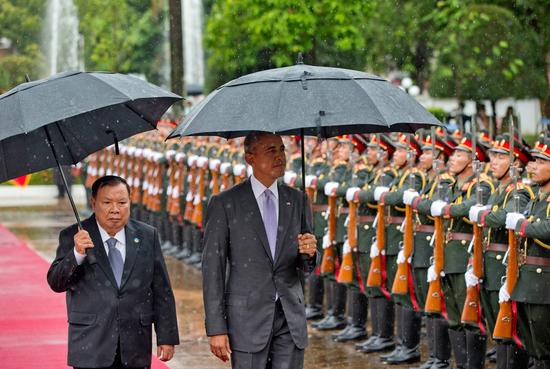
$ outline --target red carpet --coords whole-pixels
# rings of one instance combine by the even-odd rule
[[[8,230],[0,224],[0,369],[52,369],[67,368],[67,323],[65,301],[65,295],[55,293],[49,289],[46,279],[46,275],[49,264]],[[153,369],[166,369],[166,365],[153,356]]]

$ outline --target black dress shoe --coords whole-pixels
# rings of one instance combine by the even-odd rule
[[[312,328],[317,328],[318,325],[323,324],[332,316],[329,312],[329,315],[327,315],[319,321],[311,323]]]
[[[388,358],[393,357],[400,355],[402,350],[406,348],[401,344],[397,344],[394,349],[390,352],[385,354],[380,355],[379,357],[382,362],[385,362]]]
[[[358,326],[350,325],[347,329],[340,334],[335,337],[333,337],[333,340],[337,342],[345,342],[359,340],[364,338],[368,335],[364,326]]]
[[[306,307],[306,320],[309,320],[320,319],[324,317],[324,314],[321,308],[317,307],[308,307],[310,306]]]
[[[347,324],[344,329],[332,334],[331,333],[331,337],[334,341],[338,336],[347,334],[347,332],[351,329],[352,325],[351,324]]]
[[[413,367],[409,369],[431,369],[435,362],[436,362],[436,358],[434,357],[429,357],[422,365],[418,367]]]
[[[452,367],[449,360],[442,360],[436,359],[434,363],[429,369],[452,369]]]
[[[379,338],[379,337],[375,335],[371,335],[366,341],[355,344],[355,349],[360,351],[361,350],[363,346],[367,345],[367,346],[372,344],[373,342]]]
[[[370,344],[364,344],[359,351],[365,353],[385,351],[392,349],[396,346],[392,338],[387,338],[377,337],[377,339],[373,342]]]
[[[327,317],[327,318],[315,325],[315,328],[322,331],[326,330],[330,330],[341,329],[345,327],[346,323],[345,319],[341,316],[336,316],[332,315]]]
[[[387,357],[387,359],[382,361],[386,364],[395,365],[397,364],[412,363],[420,361],[421,356],[418,346],[410,348],[403,347],[400,351],[393,356]]]

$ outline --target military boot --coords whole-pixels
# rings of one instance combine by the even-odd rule
[[[316,329],[319,324],[325,324],[332,315],[333,315],[334,309],[333,296],[334,298],[333,289],[333,285],[334,281],[329,280],[325,278],[321,278],[323,283],[324,289],[326,293],[327,311],[325,317],[319,321],[311,323],[311,326]]]
[[[466,331],[467,362],[467,369],[483,369],[485,365],[485,359],[487,343],[487,336],[478,332],[470,331]]]
[[[535,365],[534,368],[537,369],[550,369],[550,360],[543,360],[535,359],[534,361]]]
[[[496,369],[527,369],[529,366],[529,357],[526,351],[511,343],[497,343],[496,348]]]
[[[403,307],[400,305],[391,303],[394,305],[395,329],[395,337],[396,345],[393,351],[386,354],[380,355],[380,359],[383,363],[387,363],[387,359],[399,356],[404,348],[403,343]]]
[[[344,331],[334,336],[333,339],[337,342],[344,342],[362,339],[367,335],[365,326],[367,318],[368,309],[366,296],[360,292],[356,291],[349,291],[348,293],[349,297],[350,322]]]
[[[466,340],[466,336],[464,331],[460,331],[453,329],[449,329],[449,336],[454,357],[456,366],[456,369],[467,369],[467,355]]]
[[[179,253],[175,255],[178,259],[185,262],[191,256],[192,252],[191,248],[192,242],[192,225],[185,220],[181,226],[182,231],[181,233],[182,247]]]
[[[420,313],[416,312],[411,308],[402,306],[401,311],[402,316],[401,321],[401,337],[402,343],[400,352],[386,358],[384,362],[388,364],[396,364],[411,363],[420,361],[420,349],[419,351],[421,323],[422,322]]]
[[[435,318],[431,316],[425,316],[425,323],[426,335],[428,350],[428,358],[421,366],[412,368],[413,369],[430,369],[435,362],[436,361],[435,356]]]
[[[448,323],[445,319],[437,316],[434,320],[434,341],[435,345],[434,350],[435,362],[429,369],[451,369],[451,365],[450,361],[451,357],[451,346],[449,334],[449,327]]]
[[[324,286],[324,282],[322,278],[316,274],[312,273],[308,279],[308,301],[308,305],[306,308],[306,320],[320,319],[324,317],[323,308]]]
[[[346,322],[344,316],[346,305],[346,301],[347,289],[345,285],[332,281],[332,292],[333,296],[332,299],[333,305],[332,314],[329,315],[319,323],[315,325],[315,328],[319,330],[331,330],[342,329],[346,326]]]
[[[378,299],[370,297],[368,299],[368,306],[370,311],[371,319],[371,335],[366,341],[359,343],[355,345],[356,350],[363,351],[363,347],[368,347],[373,344],[377,340],[378,340],[380,335],[379,320],[377,308]]]
[[[202,264],[202,232],[196,225],[193,229],[193,253],[191,257],[186,261],[191,265],[200,269]]]
[[[395,343],[393,340],[395,312],[393,303],[384,297],[376,297],[377,303],[376,301],[377,309],[376,316],[378,317],[379,335],[371,344],[362,346],[361,352],[369,353],[370,352],[379,352],[393,349],[395,347]]]

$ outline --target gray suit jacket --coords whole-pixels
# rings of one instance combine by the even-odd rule
[[[60,231],[57,253],[47,275],[49,285],[55,292],[66,292],[69,332],[68,365],[78,367],[109,367],[113,362],[119,339],[122,362],[132,367],[143,367],[151,364],[152,326],[154,322],[158,344],[178,344],[179,340],[174,299],[163,257],[160,248],[158,235],[155,228],[131,219],[125,228],[126,242],[126,254],[120,290],[117,286],[94,216],[82,221],[83,228],[88,231],[92,239],[97,263],[91,265],[86,258],[81,265],[77,265],[73,250],[74,246],[73,236],[77,231],[76,224]]]
[[[297,235],[301,233],[311,232],[311,213],[306,195],[299,191],[279,183],[279,222],[276,249],[276,259],[273,261],[260,211],[253,193],[250,181],[247,180],[220,194],[212,197],[207,208],[204,238],[203,265],[203,292],[206,320],[206,331],[208,336],[228,333],[232,349],[247,352],[258,352],[265,348],[270,338],[274,317],[276,292],[280,298],[291,335],[297,347],[303,349],[307,344],[307,331],[305,314],[303,289],[300,276],[302,272],[311,272],[315,266],[315,258],[304,262],[298,253]]]

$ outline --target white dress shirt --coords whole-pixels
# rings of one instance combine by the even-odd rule
[[[263,219],[263,212],[264,206],[265,196],[262,196],[264,192],[268,187],[263,184],[252,174],[250,177],[251,186],[261,214]],[[274,181],[269,188],[269,189],[273,194],[275,198],[276,219],[279,219],[279,209],[278,192],[277,181]]]
[[[125,261],[126,249],[126,245],[125,228],[124,228],[117,232],[113,238],[117,239],[116,248],[121,252],[123,262]],[[107,256],[109,255],[109,247],[106,241],[112,237],[97,223],[100,234]],[[80,254],[74,247],[74,253],[78,266],[82,263],[86,257],[86,254]]]

